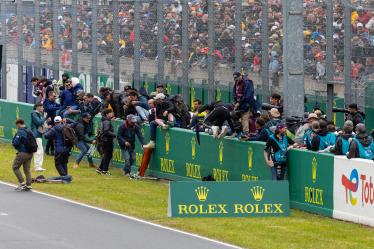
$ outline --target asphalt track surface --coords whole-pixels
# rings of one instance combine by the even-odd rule
[[[218,249],[239,248],[230,245],[195,235],[168,228],[151,223],[71,201],[37,192],[16,192],[13,187],[0,182],[0,249],[118,249],[198,249]]]

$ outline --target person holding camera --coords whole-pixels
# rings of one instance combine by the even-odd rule
[[[347,155],[349,149],[350,143],[353,137],[353,125],[352,121],[349,120],[345,122],[345,123],[342,130],[343,132],[342,134],[338,136],[334,147],[334,148],[330,151],[336,155]]]
[[[356,103],[353,103],[348,106],[348,110],[349,114],[347,116],[347,120],[351,120],[353,123],[355,129],[358,123],[364,123],[364,117],[362,113],[360,111],[359,113],[358,107]]]
[[[266,164],[271,168],[272,180],[283,180],[286,172],[286,167],[287,153],[289,149],[293,148],[294,142],[286,136],[286,126],[283,124],[278,124],[276,127],[275,133],[269,136],[264,151],[264,156]]]
[[[371,137],[367,135],[366,129],[364,124],[360,123],[356,125],[356,135],[352,140],[350,144],[349,149],[347,156],[348,159],[355,158],[359,158],[373,160],[374,158],[374,143]]]

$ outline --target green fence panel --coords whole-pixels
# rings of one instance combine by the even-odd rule
[[[303,150],[291,150],[289,154],[288,161],[289,173],[290,191],[291,207],[331,217],[333,213],[333,200],[334,168],[334,156],[330,154],[320,154]]]
[[[370,107],[367,107],[365,110],[366,117],[365,119],[365,123],[368,131],[371,131],[369,130],[374,129],[374,108]]]
[[[176,84],[176,82],[170,81],[166,83],[165,88],[167,94],[172,95],[176,95],[180,93],[180,89],[179,85]]]
[[[190,90],[189,88],[190,92],[190,102],[189,104],[192,108],[193,104],[193,103],[195,99],[200,99],[205,105],[204,100],[203,89],[200,87],[195,85],[191,85]]]
[[[215,93],[215,97],[216,101],[222,101],[226,103],[231,103],[231,94],[230,90],[228,86],[220,86],[216,89]]]

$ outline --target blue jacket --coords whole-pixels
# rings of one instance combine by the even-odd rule
[[[58,153],[69,152],[70,150],[71,149],[67,146],[65,146],[63,132],[62,132],[64,125],[62,124],[58,125],[57,125],[52,128],[47,130],[45,134],[45,138],[48,139],[54,139],[55,148],[55,152]]]
[[[18,130],[14,137],[13,136],[12,144],[17,151],[20,152],[28,153],[26,149],[25,142],[27,139],[27,130],[29,130],[25,127],[26,128],[22,128],[18,129]]]
[[[43,126],[44,123],[46,119],[43,116],[43,115],[38,112],[34,110],[31,114],[31,121],[30,128],[33,133],[34,137],[37,138],[42,138],[42,135],[38,130],[39,127]]]
[[[245,112],[246,112],[250,110],[256,112],[257,110],[256,106],[256,102],[254,98],[254,88],[253,81],[248,78],[247,76],[243,76],[243,81],[244,87],[243,92],[243,96],[239,101],[236,91],[237,83],[234,84],[233,91],[233,98],[235,102],[240,104],[238,110]]]
[[[60,99],[62,107],[60,108],[64,110],[69,106],[75,106],[76,104],[74,95],[72,90],[69,90],[65,89],[60,95]]]
[[[46,119],[51,118],[51,124],[55,123],[53,121],[53,120],[56,115],[56,112],[60,109],[61,105],[51,101],[47,99],[44,102],[43,107],[44,105],[44,110],[47,114]]]

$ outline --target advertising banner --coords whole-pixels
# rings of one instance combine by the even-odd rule
[[[256,182],[170,182],[169,189],[169,194],[168,217],[174,217],[249,217],[290,216],[289,200],[288,181],[258,181]]]
[[[336,218],[372,226],[374,226],[374,190],[373,185],[374,179],[374,162],[370,160],[358,159],[352,159],[350,160],[342,156],[340,157],[335,157],[334,162],[334,210],[333,217]]]
[[[291,207],[327,216],[332,217],[333,209],[333,198],[334,156],[330,154],[315,153],[304,150],[291,150],[289,153],[288,162],[289,172]]]

